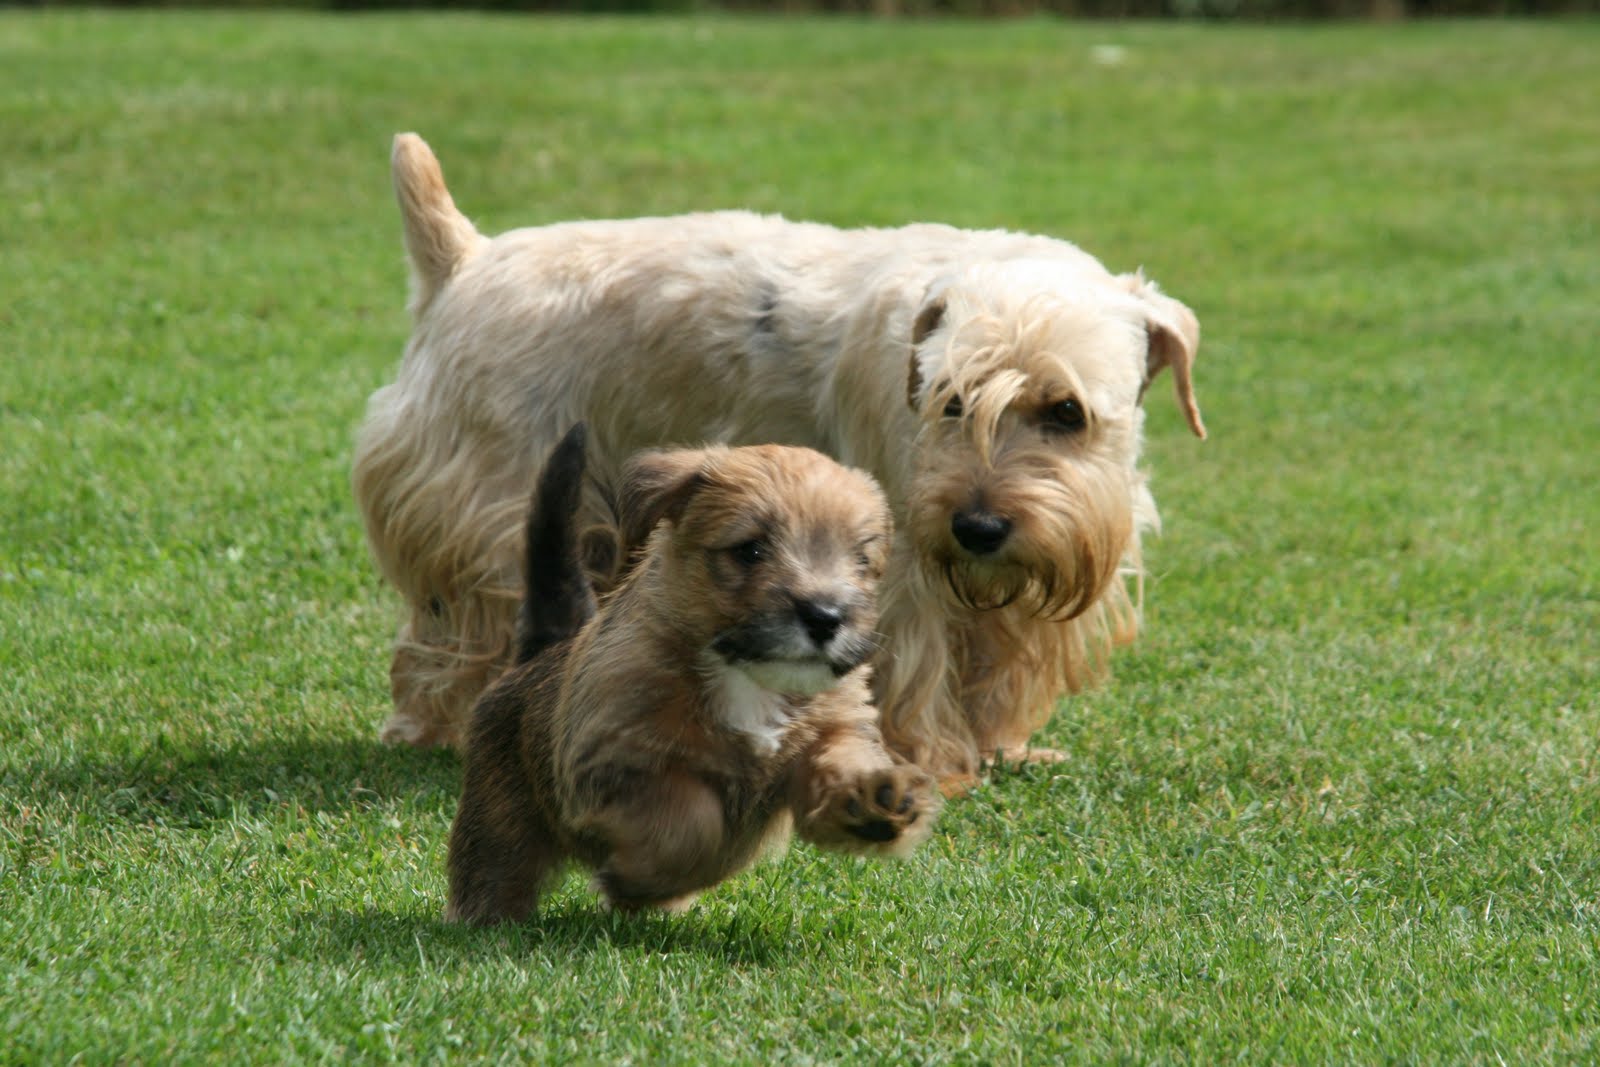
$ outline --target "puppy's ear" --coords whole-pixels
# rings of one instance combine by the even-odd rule
[[[624,468],[618,504],[621,550],[624,558],[646,541],[657,524],[663,520],[677,521],[695,492],[706,483],[706,452],[699,450],[667,450],[640,453],[629,460]]]
[[[1148,345],[1140,398],[1162,368],[1171,367],[1179,405],[1192,432],[1202,440],[1207,436],[1193,389],[1192,369],[1199,342],[1200,329],[1197,317],[1186,305],[1161,293],[1155,283],[1144,278],[1141,273],[1118,276],[1128,290],[1143,302],[1147,310],[1146,324]]]
[[[908,404],[915,411],[918,407],[918,402],[924,382],[919,362],[919,349],[923,341],[942,323],[947,307],[944,283],[936,283],[930,289],[921,308],[912,322],[907,396]]]

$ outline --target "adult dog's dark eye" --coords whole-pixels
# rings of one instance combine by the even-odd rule
[[[728,551],[732,558],[741,565],[749,567],[761,562],[767,556],[767,547],[761,539],[752,539],[730,547]]]
[[[959,396],[950,398],[943,410],[944,417],[951,418],[959,418],[963,415],[964,409],[962,401]]]
[[[1047,428],[1060,432],[1075,433],[1084,429],[1087,424],[1087,415],[1077,398],[1068,398],[1046,408],[1044,422]]]

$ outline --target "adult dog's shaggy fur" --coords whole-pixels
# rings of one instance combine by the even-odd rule
[[[1156,526],[1157,512],[1139,468],[1145,389],[1168,367],[1190,428],[1205,436],[1190,377],[1200,331],[1194,314],[1138,274],[1113,274],[1077,246],[1045,237],[924,225],[884,230],[843,230],[738,212],[553,225],[484,238],[454,206],[432,152],[416,135],[397,137],[392,166],[412,264],[414,330],[397,381],[374,394],[356,457],[353,482],[376,558],[410,605],[391,668],[395,709],[383,736],[418,744],[453,742],[470,702],[509,661],[519,577],[520,510],[538,458],[567,424],[589,420],[595,481],[581,508],[590,568],[602,576],[617,560],[605,537],[623,459],[640,448],[708,441],[807,444],[875,475],[887,492],[899,529],[882,592],[883,646],[873,680],[888,742],[947,781],[968,777],[985,757],[1050,757],[1026,744],[1061,696],[1096,679],[1112,647],[1136,634],[1141,532]]]
[[[876,586],[889,552],[890,516],[872,480],[811,450],[773,446],[645,454],[624,473],[621,507],[629,533],[645,539],[637,563],[598,610],[580,560],[575,520],[584,466],[585,433],[580,423],[557,446],[541,478],[528,524],[527,591],[519,627],[518,664],[484,694],[473,715],[465,753],[465,788],[449,847],[449,917],[481,923],[526,917],[550,875],[571,857],[594,869],[596,885],[612,907],[678,909],[796,831],[801,837],[844,852],[902,854],[926,836],[939,799],[932,777],[884,749],[868,691]]]

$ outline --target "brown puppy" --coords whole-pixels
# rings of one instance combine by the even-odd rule
[[[482,923],[526,917],[553,874],[571,858],[593,869],[596,886],[612,907],[678,909],[786,840],[792,825],[804,839],[845,852],[903,854],[927,835],[939,798],[930,776],[885,751],[869,698],[868,659],[874,650],[875,586],[885,565],[892,532],[886,501],[872,480],[807,449],[772,447],[661,452],[642,455],[627,467],[619,509],[624,544],[638,551],[637,563],[598,610],[581,562],[576,525],[585,463],[585,431],[580,423],[557,445],[541,477],[527,526],[527,593],[519,622],[517,663],[477,703],[467,737],[464,792],[450,841],[448,918]]]

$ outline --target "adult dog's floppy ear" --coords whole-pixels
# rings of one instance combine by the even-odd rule
[[[1200,336],[1200,327],[1196,316],[1186,305],[1161,293],[1156,284],[1137,273],[1119,276],[1119,280],[1146,305],[1148,347],[1140,394],[1140,398],[1163,367],[1171,367],[1178,403],[1192,432],[1203,440],[1207,435],[1194,393],[1192,371]]]
[[[919,349],[923,341],[941,325],[947,306],[943,283],[936,283],[930,289],[924,303],[912,322],[907,396],[908,404],[913,410],[917,409],[919,396],[922,390],[923,378],[919,364]]]
[[[662,520],[677,521],[695,492],[706,483],[705,469],[706,453],[700,450],[667,450],[639,453],[625,464],[617,507],[623,559],[645,543],[653,530]]]

